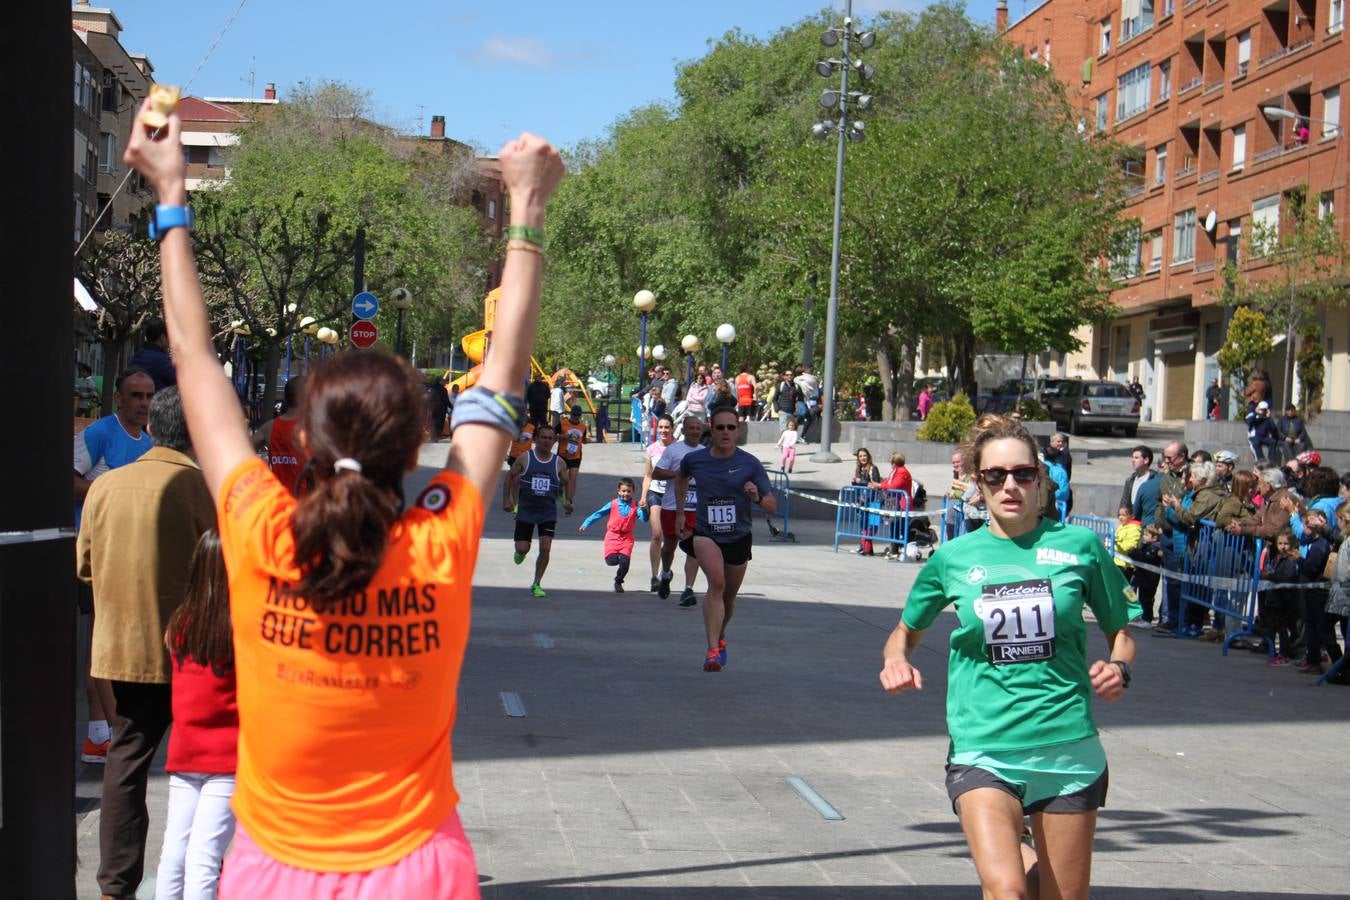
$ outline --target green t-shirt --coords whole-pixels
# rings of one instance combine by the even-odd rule
[[[1030,749],[1079,740],[1096,734],[1088,673],[1087,632],[1082,613],[1084,602],[1092,609],[1103,632],[1116,632],[1141,613],[1133,592],[1096,535],[1086,528],[1044,519],[1032,532],[1015,539],[999,538],[988,527],[943,544],[924,565],[906,601],[901,620],[912,630],[927,630],[946,606],[954,604],[960,623],[951,636],[947,714],[953,751]]]

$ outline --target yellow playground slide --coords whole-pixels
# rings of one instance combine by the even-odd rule
[[[465,335],[461,341],[461,347],[466,356],[474,365],[464,374],[450,382],[451,389],[457,384],[462,392],[475,384],[481,371],[484,352],[495,318],[495,308],[500,295],[500,288],[495,288],[485,296],[484,317],[485,328]],[[561,384],[578,389],[592,414],[597,410],[586,388],[585,383],[569,369],[561,369],[550,377],[535,359],[531,357],[531,377],[536,374],[544,376],[550,385]]]

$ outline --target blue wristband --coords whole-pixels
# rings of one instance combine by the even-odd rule
[[[148,232],[150,239],[161,240],[164,235],[173,228],[182,227],[191,231],[195,223],[195,215],[191,207],[166,205],[160,205],[154,206],[148,226]]]

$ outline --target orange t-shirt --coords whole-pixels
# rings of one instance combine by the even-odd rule
[[[240,726],[234,811],[243,828],[268,855],[284,864],[319,872],[366,871],[398,861],[424,843],[453,811],[459,799],[452,780],[451,732],[456,714],[456,691],[470,626],[470,590],[483,524],[483,502],[472,484],[458,474],[441,471],[393,527],[381,565],[367,589],[322,612],[292,590],[298,578],[290,519],[297,503],[258,458],[239,465],[225,480],[217,513],[231,597]]]
[[[525,424],[518,436],[511,444],[507,455],[513,459],[523,454],[532,446],[534,438],[535,427],[534,423],[530,422]]]
[[[573,424],[567,419],[563,419],[558,434],[557,454],[565,460],[579,460],[582,455],[582,446],[586,441],[587,427],[582,423]]]

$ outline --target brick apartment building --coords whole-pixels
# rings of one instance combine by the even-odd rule
[[[1256,222],[1276,226],[1294,191],[1302,191],[1320,216],[1336,213],[1340,236],[1349,237],[1346,186],[1350,147],[1343,130],[1344,83],[1350,70],[1350,47],[1343,32],[1346,0],[1046,0],[1008,27],[1006,2],[1000,3],[997,26],[1008,41],[1051,68],[1083,111],[1083,131],[1107,135],[1134,150],[1123,163],[1129,184],[1125,215],[1140,222],[1133,253],[1113,264],[1120,286],[1111,294],[1122,314],[1105,327],[1083,329],[1084,350],[1052,362],[1052,373],[1123,380],[1137,373],[1147,388],[1146,415],[1153,420],[1203,418],[1205,386],[1219,374],[1217,359],[1231,311],[1219,304],[1227,255],[1248,250],[1240,236]],[[1343,308],[1324,311],[1325,410],[1350,410],[1350,312]],[[1267,360],[1276,398],[1282,396],[1285,347],[1280,342]],[[1255,278],[1271,266],[1263,259],[1236,259]],[[1284,110],[1296,118],[1271,117],[1266,107]]]

